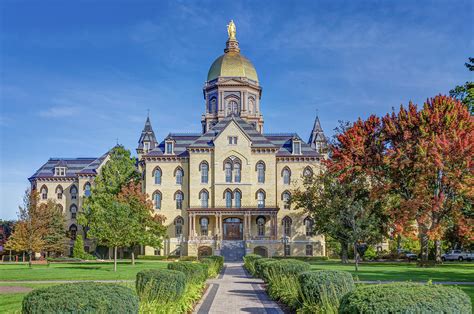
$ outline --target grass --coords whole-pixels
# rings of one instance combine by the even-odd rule
[[[96,263],[98,262],[82,263],[51,263],[50,266],[42,265],[35,265],[30,269],[27,264],[0,264],[0,278],[4,281],[29,281],[52,280],[134,280],[137,272],[144,269],[151,269],[156,268],[165,269],[168,263],[160,261],[136,261],[135,266],[128,262],[120,262],[117,267],[117,272],[113,272],[113,263],[106,262]]]

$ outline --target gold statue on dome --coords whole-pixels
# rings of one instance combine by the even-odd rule
[[[236,28],[235,24],[232,19],[229,24],[227,26],[228,35],[229,39],[236,39]]]

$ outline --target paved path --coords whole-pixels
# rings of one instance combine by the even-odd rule
[[[233,313],[244,313],[279,314],[283,312],[276,303],[269,298],[262,286],[262,281],[251,277],[244,271],[242,263],[226,263],[223,273],[216,279],[208,280],[209,287],[206,292],[201,301],[197,306],[194,313],[198,314],[211,313],[224,313],[228,314]]]

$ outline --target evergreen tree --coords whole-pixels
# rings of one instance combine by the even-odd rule
[[[73,250],[73,257],[82,259],[84,258],[86,254],[84,248],[84,243],[83,239],[81,235],[77,235],[74,243]]]

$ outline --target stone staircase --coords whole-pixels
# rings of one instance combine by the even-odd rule
[[[243,260],[243,256],[245,256],[245,250],[244,241],[239,240],[235,241],[231,240],[223,240],[221,243],[221,254],[226,262],[238,261],[242,261]]]

